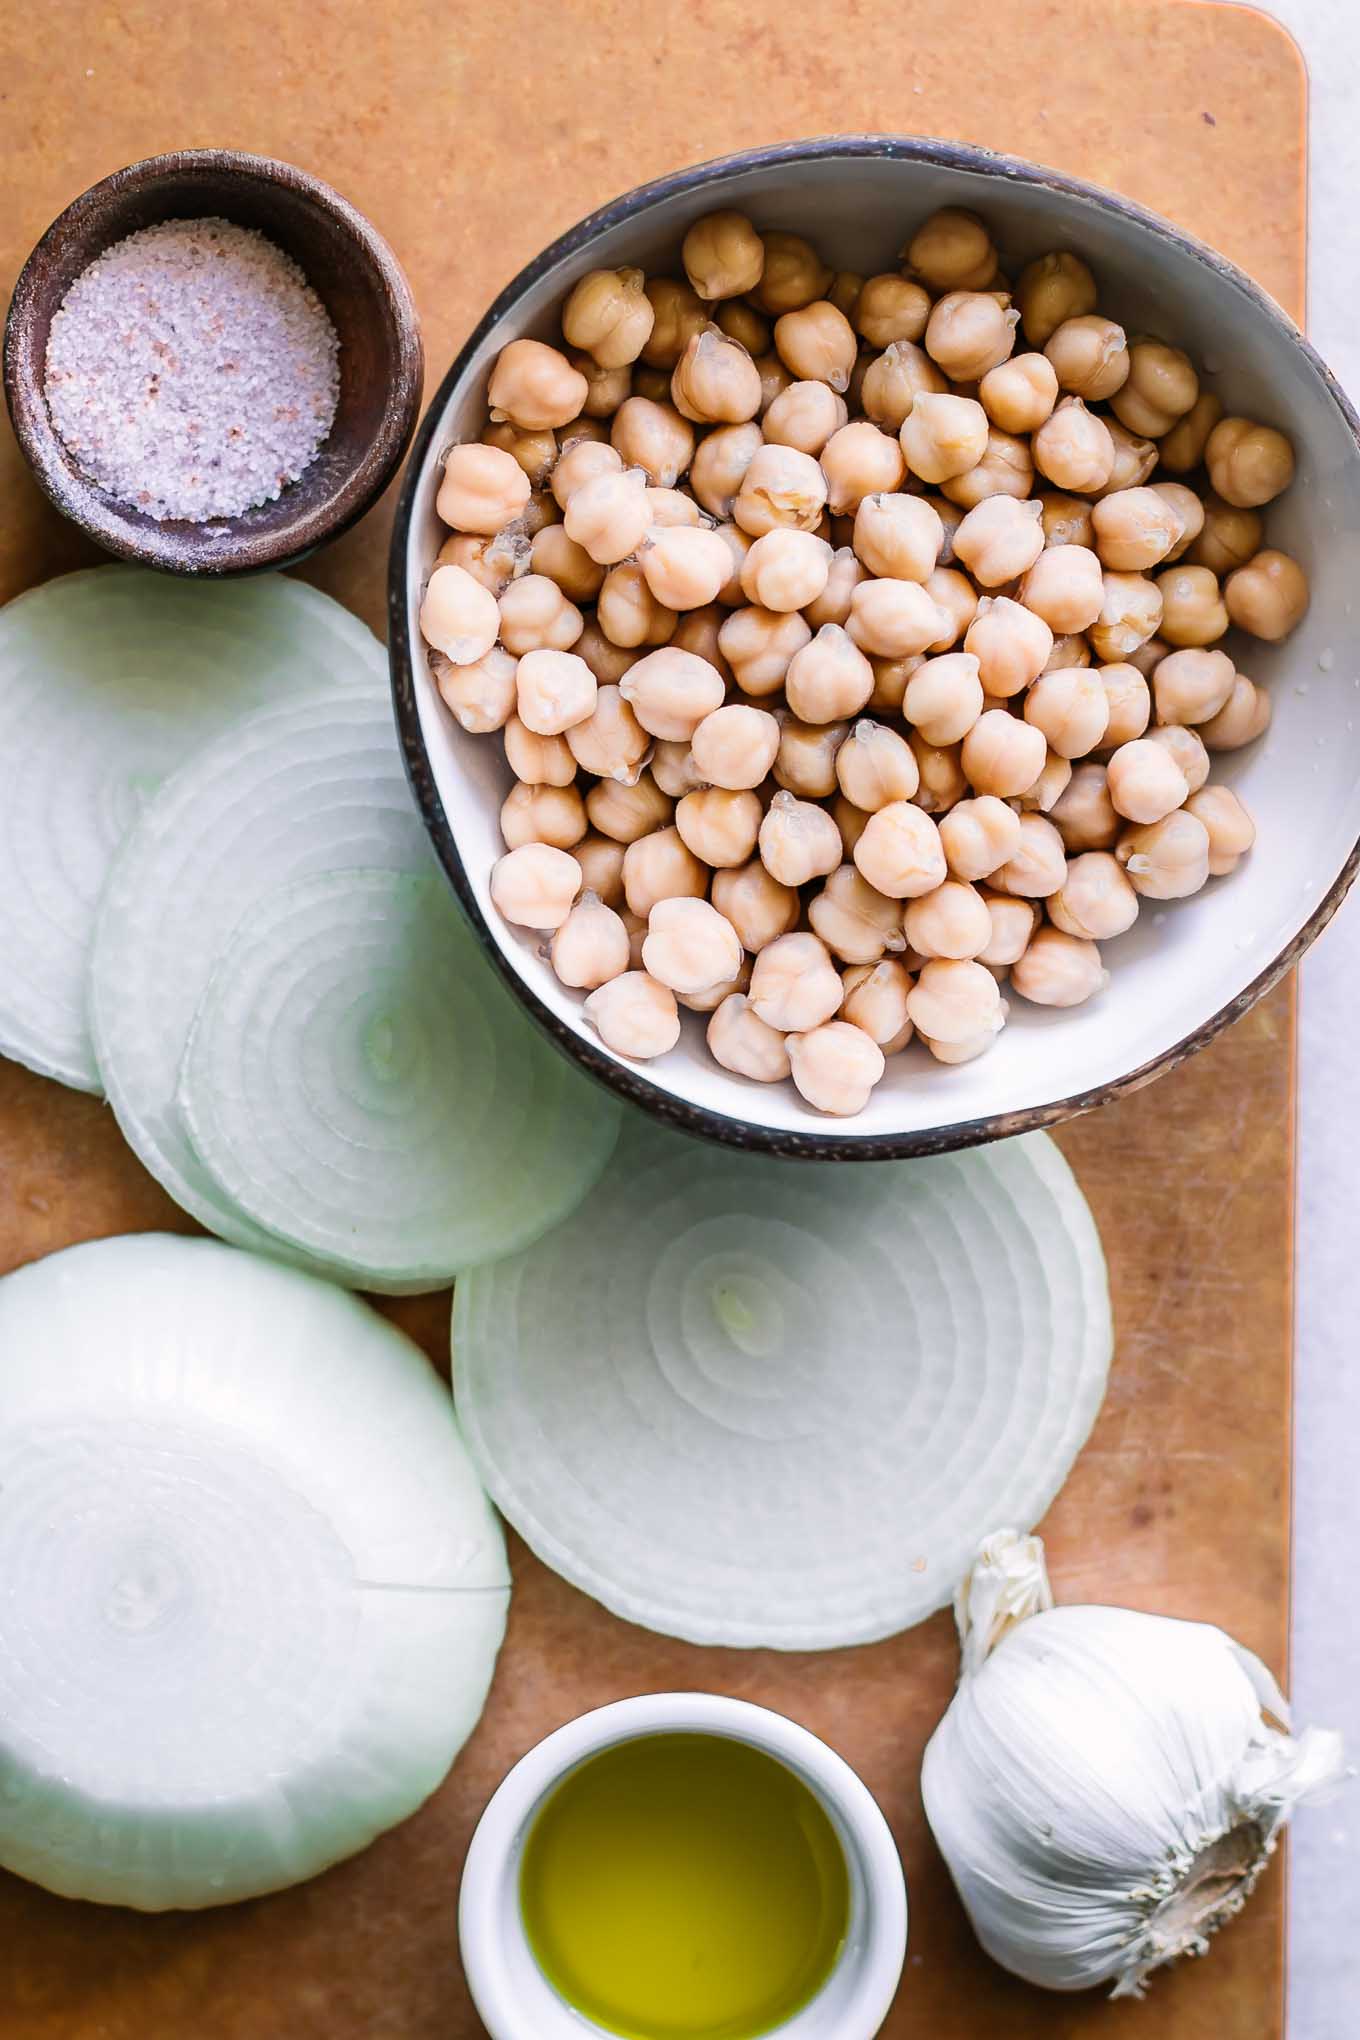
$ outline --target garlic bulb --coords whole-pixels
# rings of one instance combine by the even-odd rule
[[[930,1825],[979,1939],[994,1960],[1032,1983],[1061,1991],[1112,1983],[1114,1996],[1140,1996],[1148,1973],[1181,1955],[1207,1953],[1208,1937],[1245,1904],[1294,1805],[1322,1794],[1347,1775],[1340,1737],[1314,1729],[1290,1736],[1288,1707],[1264,1664],[1214,1626],[1105,1607],[1054,1608],[1040,1539],[1005,1530],[986,1540],[955,1601],[963,1664],[959,1691],[924,1754],[923,1796]]]

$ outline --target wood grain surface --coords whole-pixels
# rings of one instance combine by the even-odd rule
[[[247,0],[49,0],[40,18],[11,8],[0,25],[4,125],[0,276],[8,288],[35,238],[73,195],[124,161],[174,146],[229,144],[281,155],[329,179],[369,214],[403,261],[422,309],[431,377],[513,270],[573,219],[638,180],[733,147],[843,129],[950,134],[1030,156],[1122,189],[1220,246],[1298,315],[1303,287],[1303,71],[1285,34],[1251,9],[1124,0],[748,1],[566,0],[566,4]],[[700,1650],[619,1624],[516,1548],[511,1625],[485,1719],[450,1779],[421,1813],[359,1858],[290,1893],[208,1914],[152,1918],[67,1903],[0,1876],[0,2036],[20,2040],[477,2040],[454,1940],[458,1866],[476,1817],[505,1770],[540,1735],[586,1707],[633,1692],[691,1685],[752,1697],[790,1712],[841,1750],[881,1799],[901,1844],[911,1888],[911,1949],[888,2040],[1072,2040],[1156,2030],[1162,2040],[1280,2040],[1284,1885],[1278,1865],[1210,1958],[1158,1980],[1149,2006],[1042,1997],[1001,1974],[977,1952],[921,1821],[919,1754],[951,1691],[956,1657],[948,1617],[877,1646],[810,1657]],[[1094,1207],[1110,1257],[1119,1337],[1112,1391],[1094,1437],[1046,1526],[1058,1592],[1216,1620],[1283,1670],[1286,1639],[1293,1009],[1286,986],[1189,1066],[1059,1136]],[[0,1063],[0,1265],[10,1267],[80,1238],[157,1226],[189,1227],[129,1156],[105,1107]],[[8,437],[0,447],[0,597],[91,557],[33,488]],[[387,521],[382,510],[303,571],[381,626]],[[447,1365],[447,1298],[389,1307]]]

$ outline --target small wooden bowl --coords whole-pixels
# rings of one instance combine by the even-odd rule
[[[191,150],[152,157],[132,164],[91,187],[59,216],[36,245],[17,282],[5,329],[3,364],[5,394],[17,437],[40,485],[56,507],[114,554],[178,574],[219,576],[282,566],[338,535],[367,511],[396,472],[411,438],[420,405],[424,364],[418,318],[409,286],[390,249],[364,217],[332,188],[285,162],[231,150]],[[54,428],[44,393],[45,356],[51,322],[74,281],[104,250],[139,229],[171,219],[213,216],[260,230],[294,259],[323,302],[339,334],[340,395],[332,430],[309,468],[276,499],[232,519],[156,521],[111,496],[81,471]]]

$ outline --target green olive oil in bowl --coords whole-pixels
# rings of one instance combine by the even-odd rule
[[[787,1766],[747,1743],[715,1735],[675,1733],[641,1737],[604,1750],[567,1775],[545,1802],[525,1840],[518,1891],[525,1929],[536,1963],[563,2001],[598,2026],[627,2040],[759,2040],[807,2005],[833,1972],[844,1942],[850,1913],[850,1883],[844,1854],[829,1816],[809,1788]]]

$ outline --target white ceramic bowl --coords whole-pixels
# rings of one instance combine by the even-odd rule
[[[437,851],[492,958],[528,1009],[568,1053],[621,1094],[703,1135],[780,1152],[854,1158],[933,1152],[1052,1123],[1097,1104],[1173,1066],[1250,1006],[1294,962],[1339,904],[1360,856],[1360,666],[1353,647],[1360,590],[1360,424],[1328,372],[1275,303],[1223,258],[1130,202],[1033,165],[954,144],[905,138],[851,136],[751,151],[638,188],[573,229],[520,274],[483,318],[429,407],[408,469],[394,537],[390,630],[397,715],[414,788]],[[580,995],[558,985],[534,938],[505,925],[489,902],[489,872],[501,849],[496,814],[511,780],[498,742],[464,734],[442,705],[427,669],[416,626],[420,594],[443,535],[433,507],[444,449],[482,431],[488,370],[501,348],[517,335],[551,336],[561,299],[586,269],[627,264],[674,273],[687,223],[717,205],[743,208],[761,225],[806,231],[839,266],[867,273],[889,267],[914,225],[941,204],[973,207],[992,225],[1008,270],[1051,248],[1074,248],[1097,270],[1103,311],[1185,346],[1230,408],[1286,428],[1297,450],[1297,481],[1267,512],[1267,541],[1299,558],[1311,579],[1312,603],[1305,621],[1280,648],[1230,636],[1226,646],[1273,694],[1274,724],[1256,746],[1214,758],[1214,777],[1240,790],[1258,825],[1258,847],[1235,874],[1178,905],[1147,903],[1131,933],[1104,946],[1113,981],[1102,995],[1072,1011],[1043,1010],[1012,997],[1010,1022],[988,1054],[950,1069],[913,1052],[894,1058],[860,1116],[830,1122],[804,1103],[791,1084],[760,1085],[726,1072],[707,1055],[701,1017],[687,1015],[680,1045],[652,1063],[632,1064],[606,1050],[582,1016]]]
[[[525,1936],[517,1897],[522,1848],[539,1808],[564,1777],[592,1755],[640,1736],[681,1733],[721,1736],[746,1742],[780,1760],[811,1789],[825,1809],[844,1851],[850,1880],[850,1918],[841,1958],[815,1999],[777,2028],[777,2040],[871,2040],[886,2017],[901,1975],[907,1939],[907,1896],[900,1860],[882,1811],[855,1772],[825,1743],[789,1719],[751,1703],[697,1692],[640,1696],[603,1707],[565,1725],[533,1749],[509,1772],[482,1815],[468,1852],[460,1890],[459,1933],[464,1973],[490,2040],[609,2040],[605,2030],[566,2005],[540,1973]]]

